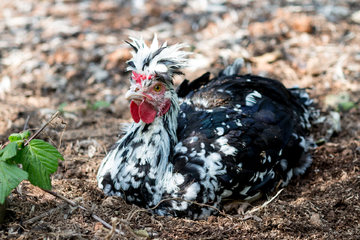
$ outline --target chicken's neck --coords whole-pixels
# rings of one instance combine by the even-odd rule
[[[142,198],[147,198],[147,208],[156,205],[162,198],[164,191],[171,194],[178,188],[173,176],[173,165],[171,162],[173,155],[173,150],[178,141],[176,132],[177,128],[177,118],[179,110],[179,105],[177,95],[172,100],[172,104],[169,110],[165,115],[156,118],[152,123],[148,124],[141,121],[138,123],[134,123],[123,138],[119,140],[118,144],[108,155],[109,160],[114,159],[121,162],[118,168],[110,169],[103,171],[109,171],[112,179],[115,179],[115,191],[120,191],[115,194],[122,195],[130,202],[138,201]],[[131,196],[133,192],[137,192],[135,196]],[[136,195],[140,195],[138,199]],[[107,194],[114,194],[110,192]]]

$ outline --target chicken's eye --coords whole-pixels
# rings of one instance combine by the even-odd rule
[[[161,85],[158,85],[154,86],[154,91],[156,92],[160,92],[162,88],[162,86]]]

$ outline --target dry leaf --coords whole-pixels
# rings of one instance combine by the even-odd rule
[[[266,53],[260,56],[254,57],[249,58],[249,59],[251,62],[262,63],[268,63],[273,62],[281,58],[282,56],[282,52],[279,50],[277,49],[272,52]]]

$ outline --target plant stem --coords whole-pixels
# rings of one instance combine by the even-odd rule
[[[24,143],[24,146],[27,146],[31,140],[32,140],[38,136],[44,129],[44,128],[52,122],[60,113],[58,110],[47,123],[43,126],[33,135]]]
[[[67,202],[68,203],[73,206],[79,207],[81,209],[86,211],[88,210],[84,207],[80,205],[69,199],[68,199],[61,195],[53,191],[40,188],[44,191]],[[93,213],[91,213],[91,217],[92,217],[96,220],[103,224],[103,225],[111,230],[112,228],[112,226]],[[115,232],[123,235],[125,234],[117,229],[115,229]]]

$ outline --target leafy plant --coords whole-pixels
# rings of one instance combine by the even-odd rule
[[[106,108],[110,106],[111,104],[108,102],[99,100],[99,101],[94,102],[96,103],[92,103],[89,101],[87,101],[87,108],[89,109],[96,110],[100,108]]]
[[[64,108],[68,105],[66,104],[68,103],[64,102],[60,104],[58,108],[58,111],[62,113],[66,112],[65,111]]]
[[[110,103],[105,101],[96,101],[92,107],[95,111],[96,110],[99,108],[103,107],[105,108],[110,106]]]
[[[16,188],[21,181],[27,179],[34,185],[49,190],[51,189],[51,183],[49,175],[55,172],[58,166],[58,159],[64,160],[62,156],[54,146],[42,140],[38,139],[28,140],[30,134],[29,130],[22,133],[15,133],[10,135],[9,138],[10,143],[0,150],[0,204],[4,203],[6,198],[14,188]],[[18,168],[18,164],[22,164],[23,169]]]

